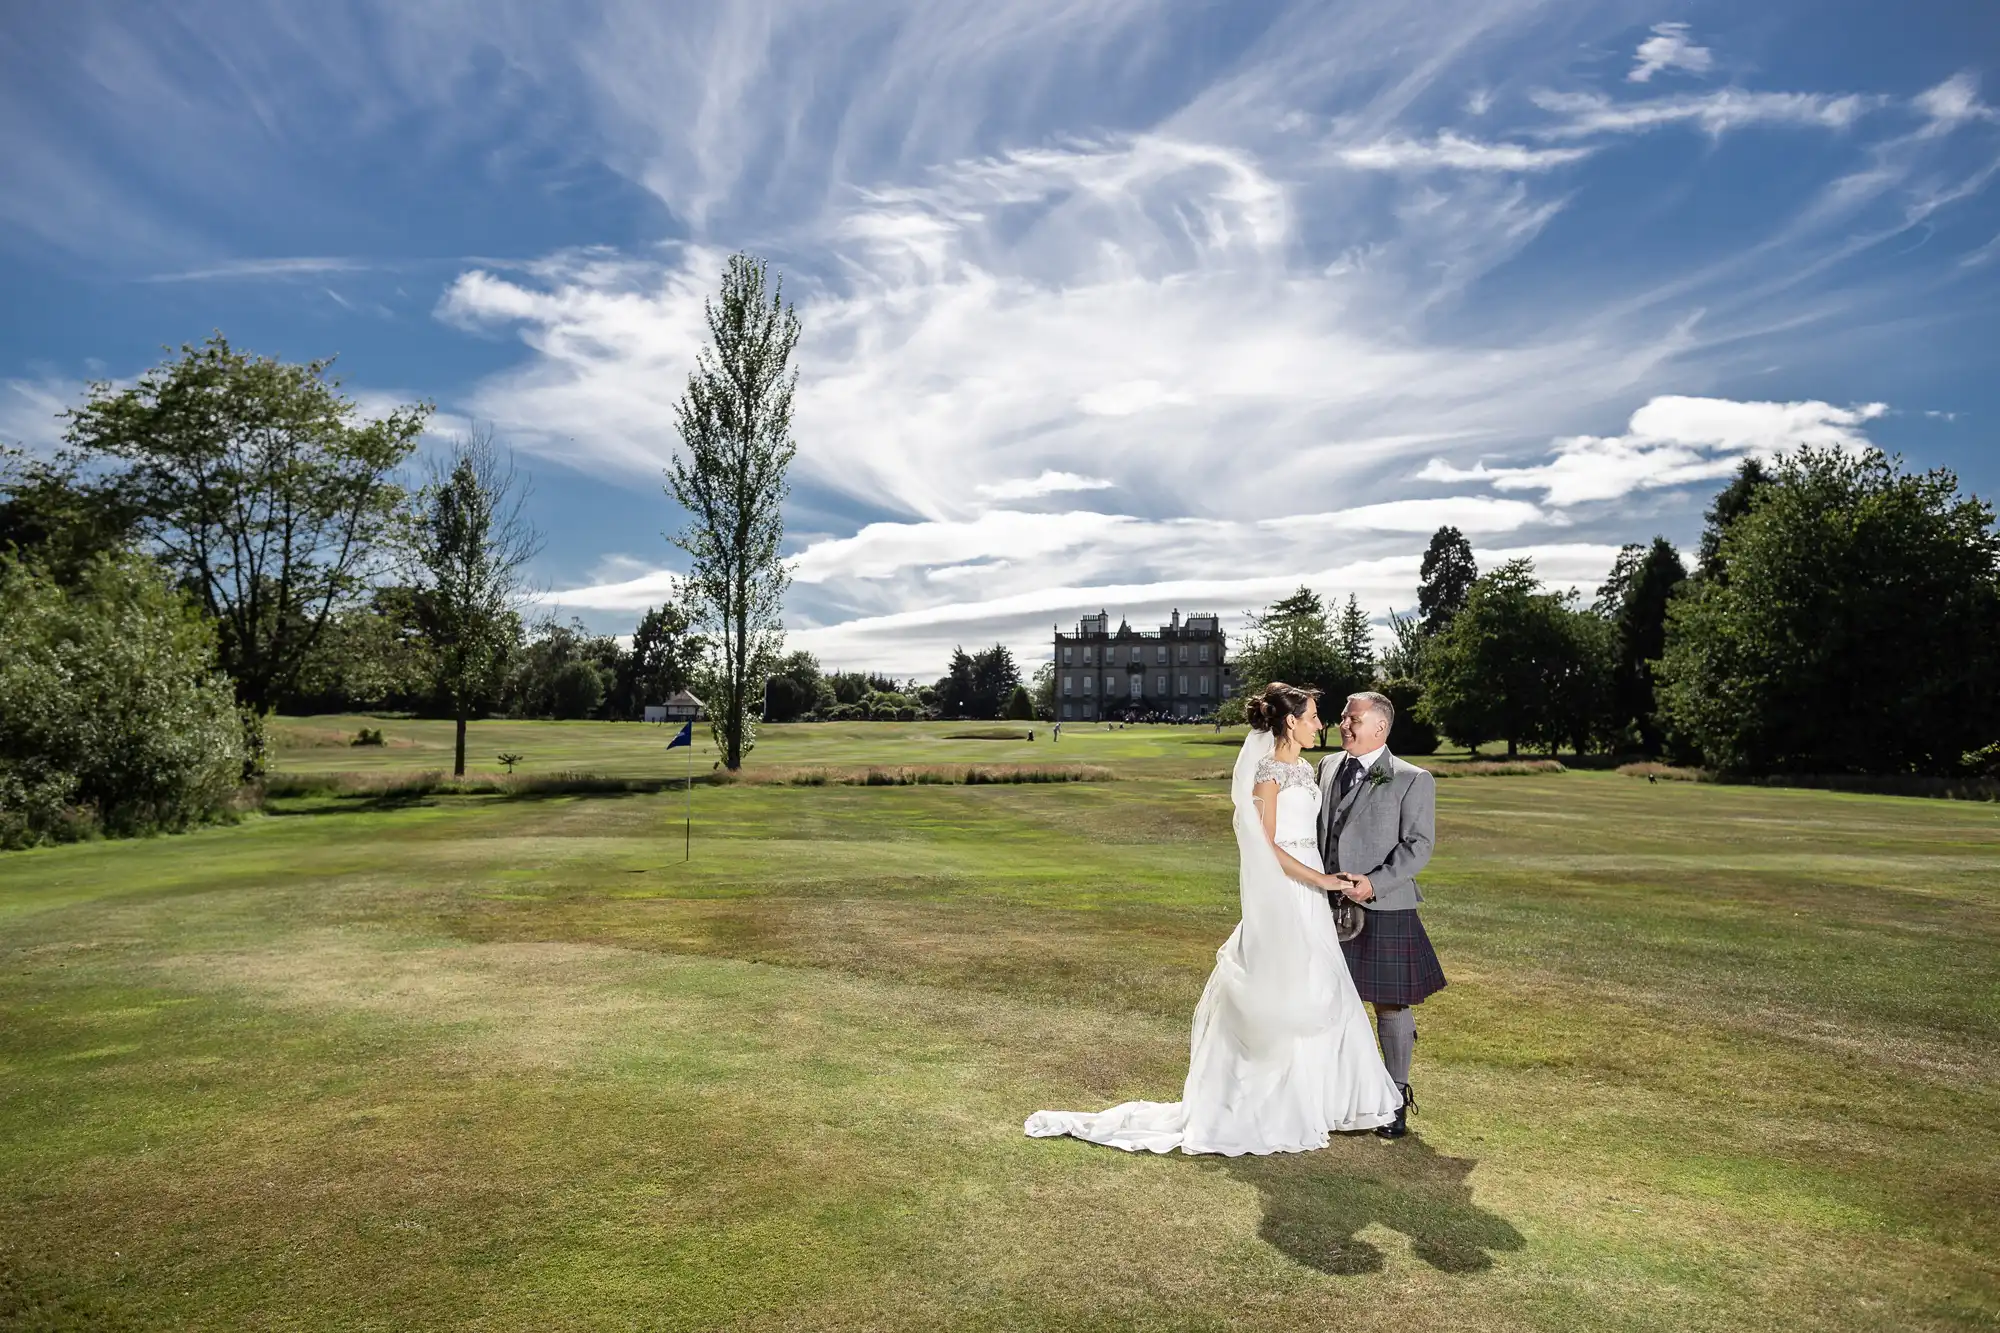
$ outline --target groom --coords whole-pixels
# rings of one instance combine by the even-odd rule
[[[1394,1140],[1407,1134],[1407,1113],[1415,1108],[1408,1079],[1416,1034],[1412,1006],[1446,985],[1443,972],[1416,910],[1422,900],[1415,878],[1429,860],[1434,844],[1435,789],[1433,775],[1388,753],[1387,741],[1394,719],[1394,704],[1381,693],[1365,692],[1350,695],[1338,723],[1344,754],[1323,758],[1317,771],[1322,794],[1319,834],[1323,865],[1344,884],[1343,893],[1365,909],[1363,931],[1341,947],[1360,998],[1373,1004],[1384,1063],[1405,1098],[1393,1123],[1376,1129],[1377,1135]]]

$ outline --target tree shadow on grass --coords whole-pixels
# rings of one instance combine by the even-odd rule
[[[1228,1159],[1223,1168],[1230,1176],[1257,1187],[1264,1206],[1260,1237],[1293,1260],[1327,1274],[1349,1276],[1381,1271],[1386,1261],[1382,1251],[1357,1236],[1362,1229],[1377,1222],[1410,1237],[1415,1255],[1434,1268],[1457,1275],[1490,1270],[1495,1252],[1523,1250],[1526,1240],[1508,1220],[1473,1203],[1469,1177],[1476,1161],[1441,1155],[1414,1135],[1391,1145],[1369,1135],[1339,1136],[1326,1151]]]

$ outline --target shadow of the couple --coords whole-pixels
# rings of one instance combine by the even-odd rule
[[[1522,1250],[1526,1242],[1514,1225],[1473,1203],[1469,1175],[1476,1161],[1441,1155],[1415,1135],[1391,1144],[1370,1135],[1338,1136],[1328,1149],[1317,1152],[1228,1159],[1221,1169],[1259,1190],[1263,1205],[1262,1238],[1294,1261],[1332,1275],[1355,1275],[1380,1271],[1386,1262],[1382,1251],[1357,1236],[1375,1221],[1410,1237],[1415,1255],[1436,1269],[1456,1275],[1490,1270],[1494,1252]]]

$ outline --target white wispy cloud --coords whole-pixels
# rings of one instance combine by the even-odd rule
[[[1538,172],[1585,159],[1593,150],[1584,147],[1538,148],[1509,143],[1492,143],[1461,137],[1446,130],[1430,141],[1390,139],[1338,150],[1337,158],[1349,167],[1393,171],[1415,171],[1439,169],[1504,172]]]
[[[1418,479],[1445,482],[1485,481],[1502,491],[1541,490],[1548,504],[1567,505],[1618,499],[1636,491],[1718,480],[1729,476],[1745,457],[1767,458],[1801,445],[1856,449],[1870,446],[1861,427],[1888,411],[1886,404],[1874,403],[1844,408],[1821,402],[1747,402],[1683,396],[1660,396],[1633,413],[1626,433],[1612,437],[1578,436],[1556,440],[1549,462],[1534,465],[1458,467],[1435,458],[1416,474]]]
[[[1105,479],[1046,469],[1037,477],[982,484],[977,489],[980,495],[992,501],[1014,501],[1038,498],[1063,493],[1112,489],[1115,483]]]
[[[1714,66],[1713,53],[1709,48],[1695,44],[1689,37],[1689,25],[1681,22],[1663,22],[1653,26],[1650,36],[1637,47],[1635,54],[1635,63],[1627,78],[1629,82],[1646,83],[1663,70],[1677,69],[1694,74],[1704,74]]]
[[[246,280],[323,276],[330,274],[363,272],[374,266],[357,258],[330,256],[296,256],[236,259],[183,270],[147,275],[145,282],[168,283],[241,279]]]
[[[1598,135],[1640,133],[1671,125],[1690,124],[1713,136],[1758,125],[1846,130],[1871,111],[1888,104],[1889,98],[1873,95],[1755,91],[1731,88],[1709,92],[1618,103],[1602,93],[1537,90],[1529,96],[1534,105],[1563,117],[1560,123],[1540,131],[1545,137],[1576,138]]]
[[[1978,79],[1970,73],[1959,73],[1917,95],[1912,101],[1913,107],[1929,118],[1935,129],[1945,130],[1971,122],[2000,123],[2000,111],[1982,101],[1978,95]]]
[[[47,455],[60,447],[65,426],[60,414],[83,401],[89,387],[84,382],[55,378],[28,379],[10,378],[0,381],[0,444],[23,447],[32,453]]]

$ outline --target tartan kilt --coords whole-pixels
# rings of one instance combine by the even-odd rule
[[[1447,985],[1439,960],[1415,909],[1366,911],[1364,928],[1358,937],[1341,944],[1352,979],[1362,1000],[1371,1003],[1403,1006],[1416,1004]]]

